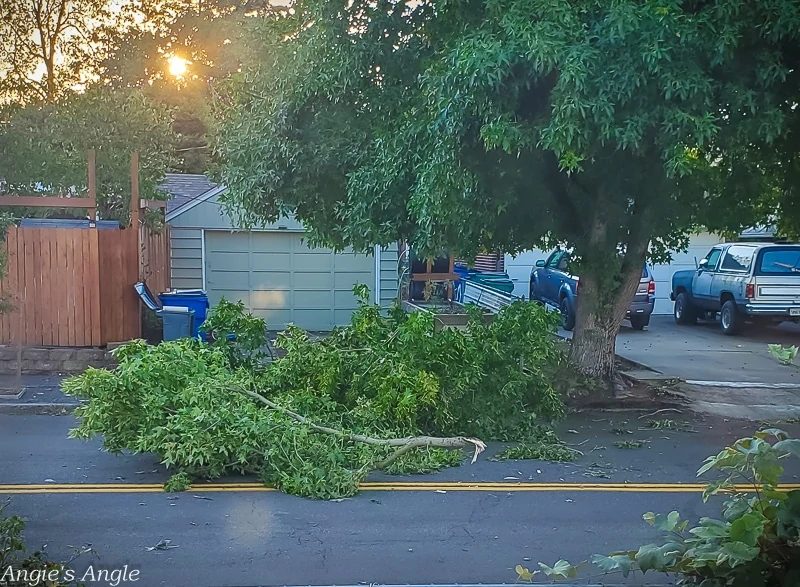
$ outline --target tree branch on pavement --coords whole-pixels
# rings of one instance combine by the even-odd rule
[[[367,444],[399,447],[398,450],[384,460],[379,462],[375,465],[375,469],[385,469],[401,456],[416,448],[422,448],[433,447],[451,449],[462,448],[470,446],[474,447],[472,463],[476,461],[479,454],[484,451],[486,447],[485,443],[478,439],[460,436],[456,437],[443,437],[421,436],[400,438],[382,439],[357,434],[347,433],[343,431],[313,423],[307,418],[273,402],[256,392],[241,388],[233,388],[233,390],[248,396],[263,404],[269,408],[280,412],[300,423],[308,426],[314,431],[335,436],[346,439]]]

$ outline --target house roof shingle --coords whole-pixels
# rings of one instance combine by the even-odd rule
[[[211,182],[207,176],[200,174],[167,173],[158,188],[167,193],[172,197],[167,201],[167,213],[172,212],[194,199],[214,188],[217,184]]]

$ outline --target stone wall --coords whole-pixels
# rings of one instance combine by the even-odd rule
[[[56,374],[74,374],[81,373],[89,367],[108,368],[114,368],[117,364],[108,351],[100,349],[79,348],[27,348],[22,348],[22,357],[21,366],[22,374],[31,375]],[[0,375],[16,375],[18,367],[17,362],[18,350],[15,346],[0,346]]]

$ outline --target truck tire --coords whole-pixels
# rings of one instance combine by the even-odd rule
[[[674,305],[674,317],[677,324],[686,325],[692,325],[697,323],[697,313],[690,300],[688,295],[684,292],[680,292],[676,297]]]
[[[740,333],[744,324],[744,318],[738,310],[734,301],[729,299],[722,306],[720,313],[720,323],[723,333],[727,335],[736,335]]]
[[[565,331],[572,331],[575,326],[575,313],[569,298],[565,297],[561,300],[560,309],[562,317],[562,326]]]
[[[639,331],[643,330],[649,323],[649,316],[638,315],[630,316],[630,323],[632,328]]]

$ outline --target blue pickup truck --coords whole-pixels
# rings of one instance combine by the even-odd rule
[[[673,276],[670,297],[674,302],[674,319],[679,324],[695,324],[699,318],[714,320],[719,313],[721,330],[726,334],[733,335],[740,333],[746,322],[769,324],[787,321],[800,322],[800,245],[790,245],[770,243],[724,243],[712,248],[695,270],[678,271]]]
[[[529,299],[554,306],[560,310],[563,318],[562,327],[570,332],[575,327],[575,311],[578,291],[579,277],[571,274],[569,270],[570,255],[568,251],[556,250],[545,260],[539,260],[531,270],[529,289]],[[645,264],[638,288],[626,315],[633,329],[643,330],[649,323],[655,302],[655,281],[649,269]]]

